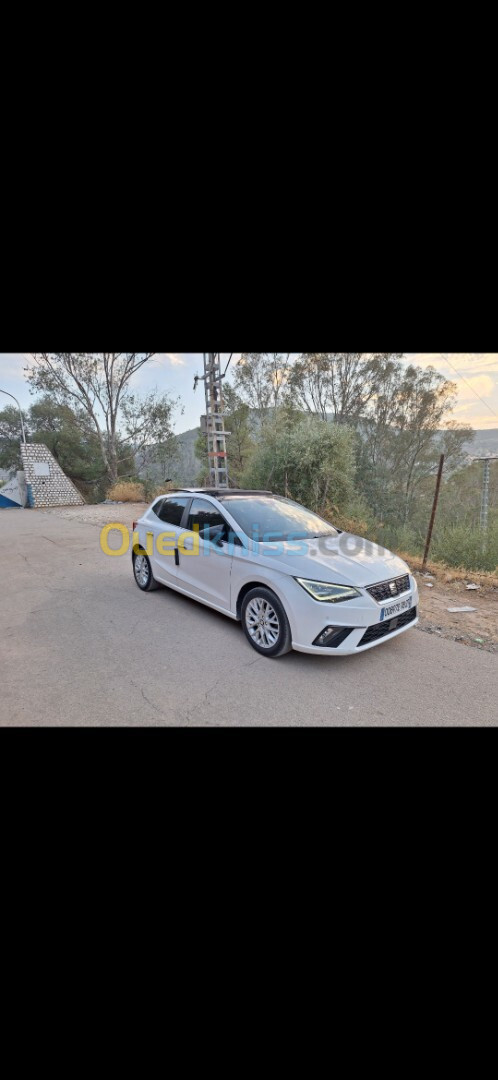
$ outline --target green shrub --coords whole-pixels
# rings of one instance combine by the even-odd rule
[[[331,507],[333,512],[344,509],[354,499],[355,453],[354,435],[345,425],[332,425],[315,418],[305,418],[290,428],[284,424],[269,425],[261,431],[259,443],[249,464],[241,478],[241,483],[251,488],[266,488],[291,498],[318,512],[323,512],[325,508]]]
[[[461,566],[467,569],[483,570],[493,572],[498,569],[498,524],[494,523],[489,527],[485,538],[480,528],[467,525],[455,525],[444,527],[435,531],[431,547],[431,557],[439,561],[443,561],[451,566]]]

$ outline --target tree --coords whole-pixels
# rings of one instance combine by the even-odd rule
[[[264,425],[275,412],[280,402],[290,369],[289,354],[248,353],[242,355],[236,365],[234,377],[234,386],[240,397],[250,408],[257,411],[261,424]]]
[[[10,471],[18,469],[22,469],[22,465],[20,452],[21,436],[19,411],[17,407],[8,405],[0,413],[0,468]],[[25,432],[28,436],[29,430]]]
[[[305,417],[291,427],[277,415],[277,423],[264,429],[250,463],[244,474],[244,482],[249,487],[269,489],[298,501],[316,511],[323,513],[346,509],[354,496],[355,458],[355,446],[354,433],[344,425],[331,425],[315,417]]]
[[[244,403],[234,388],[227,384],[224,388],[224,402],[226,414],[225,425],[230,434],[227,438],[229,472],[230,482],[239,486],[241,474],[248,464],[255,447],[251,432],[249,419],[250,411],[248,404]]]
[[[331,418],[338,423],[356,424],[365,413],[369,404],[375,396],[378,384],[388,365],[399,358],[400,354],[379,353],[375,354],[355,353],[314,353],[302,354],[291,368],[287,382],[287,393],[293,396],[297,405],[324,420]]]
[[[51,395],[46,394],[32,404],[29,413],[29,424],[31,440],[47,446],[65,473],[80,489],[86,498],[91,501],[103,495],[103,482],[106,472],[97,435],[93,429],[87,416],[83,411],[76,412],[67,405],[61,405]]]
[[[126,437],[124,441],[133,447],[138,472],[153,463],[161,465],[163,472],[171,468],[178,456],[178,448],[176,438],[171,426],[173,412],[176,404],[165,395],[160,396],[155,390],[142,397],[131,392],[122,399],[123,426]]]
[[[301,355],[293,366],[289,376],[287,391],[287,397],[295,401],[298,406],[325,421],[328,417],[328,408],[330,400],[330,358],[328,353],[316,353]]]
[[[152,394],[142,408],[136,395],[130,393],[130,380],[156,354],[150,353],[51,353],[34,354],[32,368],[28,370],[27,377],[32,391],[49,392],[62,405],[71,405],[73,409],[83,412],[90,421],[98,439],[105,470],[109,481],[114,484],[118,478],[120,450],[126,442],[135,450],[144,447],[148,442],[167,439],[170,433],[170,419],[174,404],[167,395]],[[124,419],[124,434],[120,428]]]
[[[436,473],[441,452],[445,453],[446,471],[459,467],[465,458],[464,444],[473,438],[473,429],[446,420],[454,405],[457,389],[455,384],[447,380],[431,366],[425,369],[411,365],[406,368],[399,363],[390,360],[377,382],[375,395],[360,427],[362,442],[359,454],[365,495],[377,516],[396,518],[406,524],[413,510],[415,495],[423,481]]]

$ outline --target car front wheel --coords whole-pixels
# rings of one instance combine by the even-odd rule
[[[292,647],[291,631],[286,613],[278,597],[270,590],[265,587],[256,587],[247,593],[243,600],[241,614],[243,629],[250,643],[257,652],[268,657],[278,657],[290,651]]]

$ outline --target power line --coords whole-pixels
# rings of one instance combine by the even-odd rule
[[[443,358],[455,372],[466,384],[480,401],[487,407],[492,414],[498,418],[498,414],[478,393],[475,389],[462,374],[455,367],[449,359],[447,355],[443,354],[440,354]]]

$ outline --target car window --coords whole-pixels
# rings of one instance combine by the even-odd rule
[[[228,527],[226,521],[214,505],[202,499],[193,499],[190,509],[187,526],[190,531],[194,531],[194,525],[199,526],[199,532],[201,537],[205,536],[206,539],[228,539]]]
[[[160,517],[160,514],[164,499],[160,499],[153,505],[152,509],[154,513],[157,517]]]
[[[162,503],[158,515],[161,521],[170,525],[179,527],[181,524],[183,513],[188,501],[188,498],[165,498]]]
[[[247,497],[227,495],[222,497],[226,508],[246,535],[258,541],[272,540],[281,541],[310,538],[323,535],[336,536],[338,532],[332,525],[316,514],[291,500],[276,496],[261,496]]]

